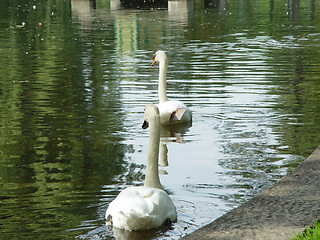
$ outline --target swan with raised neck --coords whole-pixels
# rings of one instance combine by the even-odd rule
[[[159,147],[160,141],[160,128],[161,130],[159,110],[156,105],[152,104],[148,104],[145,108],[144,118],[144,122],[142,126],[145,130],[149,126],[149,140],[148,157],[146,171],[144,186],[162,189],[162,186],[160,182],[158,170]]]
[[[147,166],[144,186],[139,186],[129,187],[121,191],[117,197],[110,203],[105,215],[108,225],[118,228],[131,231],[136,230],[146,230],[159,227],[164,224],[168,224],[177,220],[177,210],[168,194],[162,189],[158,173],[158,160],[160,136],[160,126],[159,111],[156,105],[148,104],[145,108],[145,121],[143,125],[143,128],[150,126],[150,135]]]
[[[168,60],[166,55],[164,51],[159,50],[155,54],[153,63],[151,65],[159,64],[159,79],[158,86],[159,102],[156,106],[159,108],[161,125],[171,125],[183,123],[191,123],[192,119],[192,113],[190,109],[184,105],[181,101],[173,100],[168,100],[166,92],[166,80],[168,64]]]
[[[152,64],[153,67],[157,62],[159,65],[159,78],[158,89],[159,99],[159,103],[163,103],[167,101],[168,101],[167,95],[166,92],[166,78],[167,74],[168,60],[166,54],[162,51],[160,50],[155,53],[154,60]]]

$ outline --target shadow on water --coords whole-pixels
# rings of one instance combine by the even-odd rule
[[[145,9],[143,10],[157,8],[165,9],[167,8],[168,0],[119,0],[121,4],[119,5],[124,8]]]

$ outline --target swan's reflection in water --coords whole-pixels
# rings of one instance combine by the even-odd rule
[[[113,232],[116,239],[119,240],[143,240],[154,239],[158,237],[162,236],[169,230],[173,228],[164,226],[156,229],[155,229],[140,231],[128,231],[121,229],[117,228],[113,228]]]
[[[169,166],[168,159],[168,150],[167,143],[173,142],[178,143],[184,143],[184,139],[183,136],[188,132],[190,127],[193,126],[191,122],[183,124],[168,126],[161,126],[160,150],[159,163],[159,167],[165,167]],[[159,174],[164,175],[168,174],[168,172],[167,171],[163,169],[159,169]]]
[[[159,167],[167,167],[169,166],[168,159],[168,149],[166,143],[160,142],[160,156]],[[165,170],[160,168],[159,170],[159,174],[162,175],[166,175],[169,173]]]
[[[185,141],[183,138],[183,137],[189,130],[189,129],[192,125],[191,121],[187,123],[169,126],[162,126],[161,129],[161,142],[167,143],[172,142],[180,143],[184,143]]]

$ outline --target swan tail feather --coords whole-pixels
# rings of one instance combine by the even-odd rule
[[[132,231],[133,230],[145,230],[156,227],[154,221],[154,217],[153,217],[149,215],[142,215],[142,214],[135,211],[131,211],[130,213],[126,214],[122,212],[119,212],[118,218],[117,220],[113,222],[113,226],[119,228]]]

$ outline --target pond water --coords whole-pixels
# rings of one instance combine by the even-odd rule
[[[320,144],[320,8],[315,0],[299,1],[261,0],[245,1],[205,0],[160,2],[155,6],[151,4],[137,4],[128,6],[115,0],[82,1],[2,1],[0,13],[0,239],[114,239],[178,239],[208,223],[249,199],[293,169]],[[123,188],[143,184],[148,147],[148,131],[141,128],[145,103],[157,103],[158,66],[152,68],[153,54],[159,49],[166,51],[169,59],[167,90],[169,99],[180,99],[193,110],[192,127],[181,129],[163,129],[161,158],[168,160],[168,166],[161,166],[161,181],[177,208],[179,221],[170,228],[131,234],[107,229],[104,218],[108,205]]]

